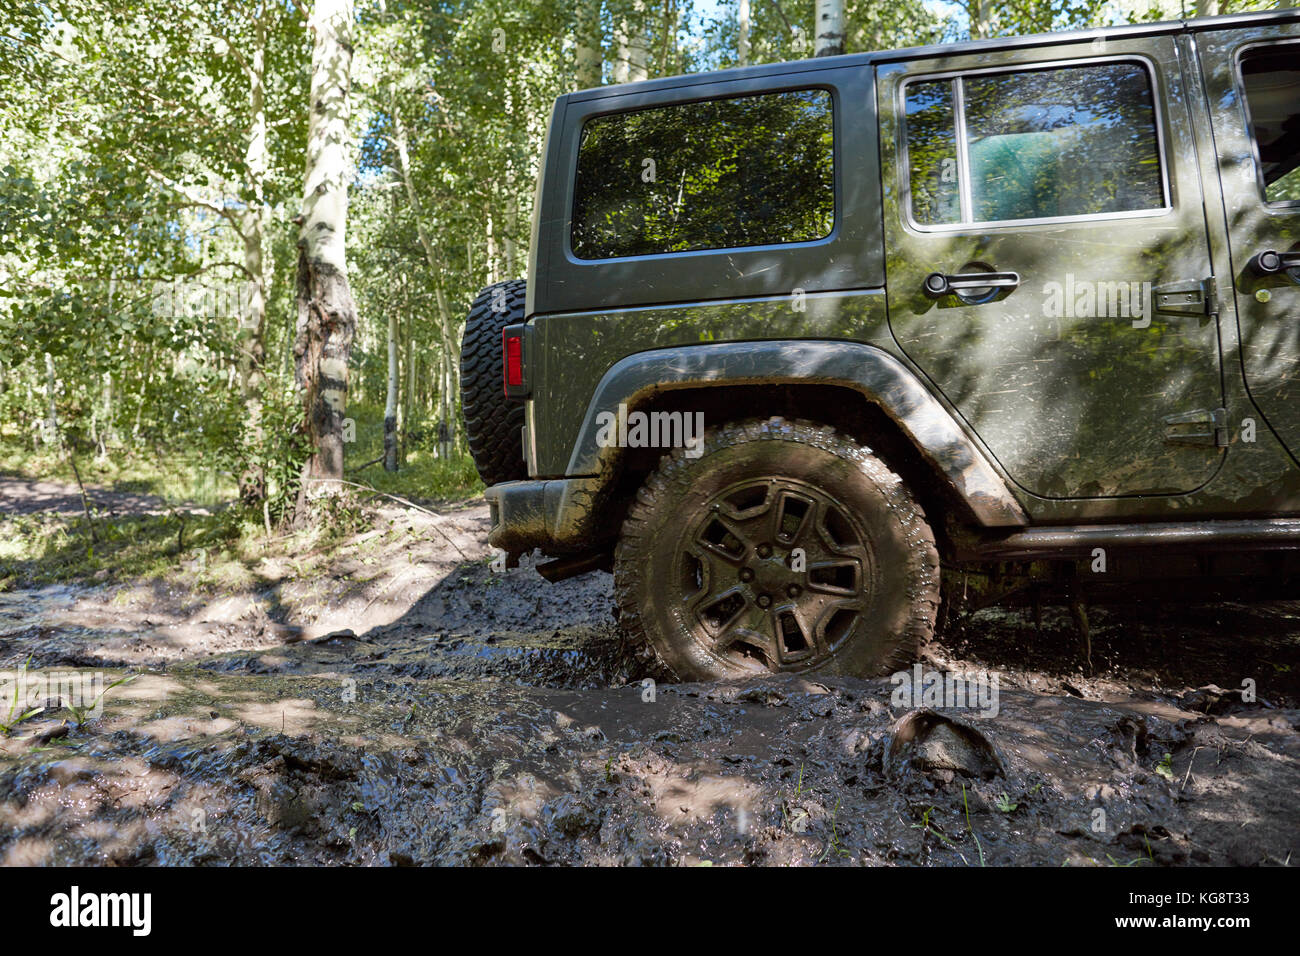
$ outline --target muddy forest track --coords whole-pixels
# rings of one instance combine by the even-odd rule
[[[922,669],[997,675],[997,713],[939,708],[949,719],[921,718],[922,736],[900,748],[897,722],[913,708],[897,705],[890,680],[768,678],[732,684],[671,684],[625,654],[611,612],[611,578],[599,572],[549,586],[528,566],[498,575],[488,564],[486,507],[480,502],[437,518],[391,508],[312,575],[298,575],[291,559],[267,556],[251,586],[226,593],[161,586],[68,586],[0,593],[0,665],[13,674],[30,656],[32,669],[140,675],[105,694],[101,714],[78,725],[56,703],[0,740],[0,863],[692,864],[1135,865],[1286,863],[1300,841],[1300,604],[1113,607],[1093,612],[1094,677],[1083,676],[1065,609],[1046,608],[1040,630],[1026,612],[990,609],[922,656]],[[1257,699],[1243,702],[1240,687],[1253,680]]]
[[[0,474],[0,516],[46,513],[65,515],[83,513],[83,501],[78,486],[56,480],[33,480]],[[165,514],[170,510],[163,498],[146,492],[125,490],[121,486],[108,488],[92,484],[86,487],[88,503],[93,508],[109,516],[124,515]]]

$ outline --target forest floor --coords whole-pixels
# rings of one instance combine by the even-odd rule
[[[27,478],[11,475],[0,475],[0,515],[31,515],[45,513],[64,515],[75,515],[83,512],[83,499],[79,488],[62,481]],[[105,487],[93,484],[87,488],[87,504],[110,515],[126,514],[135,515],[162,514],[169,510],[165,499],[158,495],[119,486]]]
[[[166,570],[147,576],[10,584],[0,592],[0,725],[0,864],[470,863],[1087,865],[1288,864],[1300,839],[1300,603],[1122,606],[1092,609],[1094,674],[1084,676],[1067,612],[1047,607],[1039,627],[1026,612],[989,608],[921,656],[924,669],[997,675],[997,715],[940,708],[946,718],[908,718],[889,680],[766,678],[727,684],[671,684],[624,651],[613,619],[611,576],[598,572],[550,585],[528,566],[498,574],[489,564],[487,508],[480,498],[423,511],[394,505],[368,509],[356,528],[328,540],[291,536],[268,539],[239,575],[213,575],[205,550],[180,547]],[[0,509],[81,507],[76,493],[0,478]],[[102,675],[103,696],[69,709],[51,688],[67,674]],[[47,680],[39,714],[10,701],[25,666],[29,688]],[[1242,701],[1241,680],[1254,680],[1258,699]],[[118,506],[148,511],[154,503],[145,496]]]

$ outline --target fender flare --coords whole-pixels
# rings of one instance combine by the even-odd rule
[[[814,384],[850,387],[881,408],[898,426],[959,497],[967,503],[979,524],[990,528],[1027,526],[1031,521],[997,468],[947,409],[900,360],[878,347],[847,341],[767,340],[694,345],[635,353],[614,364],[601,379],[590,402],[567,468],[567,476],[587,476],[611,473],[621,449],[598,446],[598,416],[606,412],[617,416],[620,404],[634,409],[663,390],[731,385]]]

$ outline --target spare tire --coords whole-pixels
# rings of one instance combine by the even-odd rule
[[[527,478],[527,468],[522,456],[521,432],[524,422],[523,403],[505,399],[503,388],[502,328],[524,320],[526,280],[506,280],[486,287],[476,297],[468,314],[463,335],[460,369],[463,412],[468,443],[477,471],[486,485]]]

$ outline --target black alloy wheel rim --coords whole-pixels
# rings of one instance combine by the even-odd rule
[[[768,477],[739,482],[714,495],[706,504],[701,516],[689,524],[678,548],[679,600],[694,640],[709,654],[748,670],[806,670],[826,661],[857,628],[869,606],[869,588],[874,577],[871,542],[852,510],[835,496],[800,480]]]

